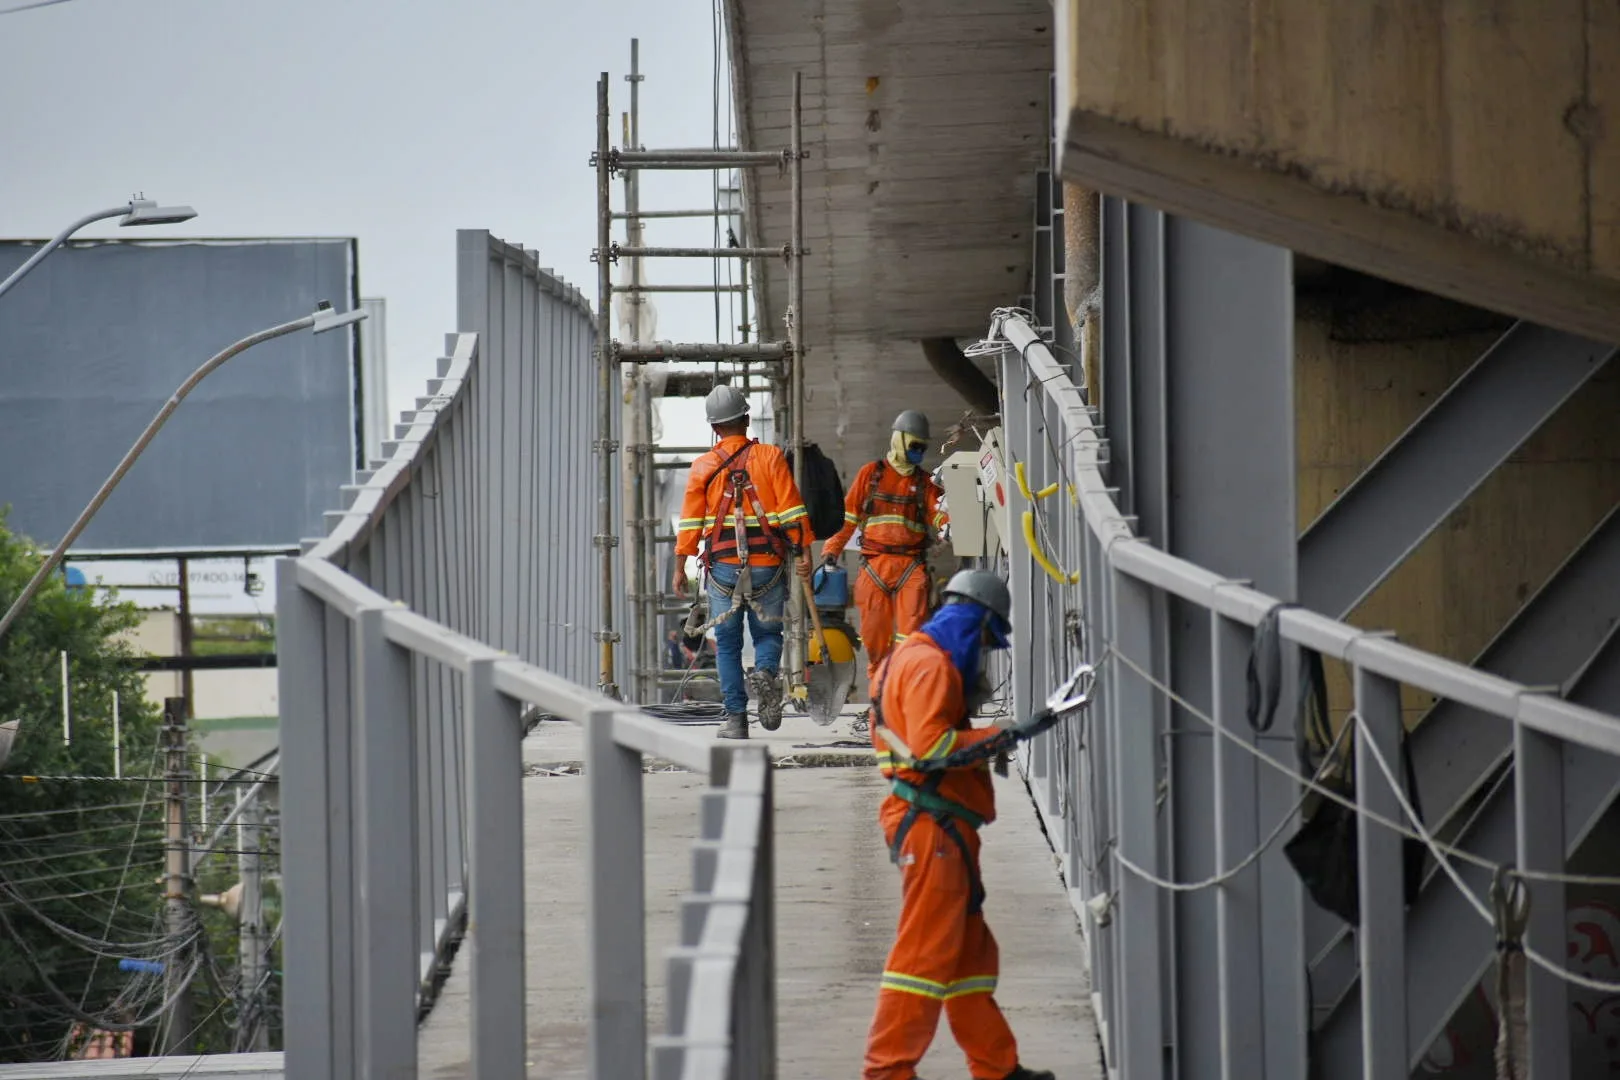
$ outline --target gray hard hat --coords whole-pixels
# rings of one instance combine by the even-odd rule
[[[708,423],[713,425],[731,422],[749,415],[750,407],[746,397],[736,388],[728,384],[720,384],[710,391],[705,400],[705,412]]]
[[[951,578],[944,589],[945,603],[971,601],[980,604],[1007,622],[1011,623],[1011,599],[1009,589],[999,576],[990,571],[979,569],[961,570]]]
[[[931,439],[929,422],[925,414],[917,410],[908,410],[899,413],[892,426],[892,430],[899,431],[923,440]]]

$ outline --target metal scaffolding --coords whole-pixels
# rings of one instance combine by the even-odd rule
[[[788,411],[795,481],[802,484],[804,375],[802,259],[805,255],[802,203],[801,75],[794,73],[790,146],[775,151],[754,151],[728,147],[648,150],[641,145],[639,125],[639,41],[631,40],[630,111],[624,116],[623,148],[611,146],[608,74],[599,77],[597,149],[590,160],[597,173],[598,235],[592,258],[598,265],[598,530],[601,624],[596,636],[600,644],[600,689],[618,697],[614,645],[623,638],[614,626],[614,564],[619,538],[613,511],[613,485],[627,481],[626,527],[630,530],[630,564],[626,573],[632,623],[629,689],[636,703],[656,702],[661,679],[659,627],[662,616],[684,612],[689,599],[667,593],[658,571],[660,545],[673,544],[676,535],[660,531],[657,473],[691,463],[654,461],[655,453],[701,454],[708,449],[654,446],[652,379],[645,366],[674,361],[715,363],[714,375],[685,371],[667,380],[662,396],[689,396],[698,383],[734,382],[748,395],[757,376],[774,390],[777,416]],[[711,209],[642,210],[638,180],[643,172],[657,170],[730,170],[773,167],[790,178],[792,221],[789,240],[779,246],[647,247],[644,222],[651,220],[731,216],[734,211],[717,204]],[[648,293],[736,293],[741,301],[740,341],[695,343],[644,340],[642,314]],[[764,259],[782,259],[787,265],[789,304],[783,315],[783,340],[750,340],[749,299],[755,264]],[[741,283],[650,285],[643,280],[643,259],[738,259]],[[786,666],[796,685],[802,681],[805,652],[803,600],[794,589],[789,599]],[[634,367],[624,470],[614,468],[613,412],[623,399],[616,370],[621,364]],[[630,342],[613,337],[613,296],[623,296],[630,312]],[[623,174],[623,211],[612,207],[612,180]],[[627,259],[629,280],[615,285],[611,267]],[[615,221],[626,223],[623,244],[611,235]]]

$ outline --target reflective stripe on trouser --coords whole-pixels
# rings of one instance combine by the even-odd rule
[[[855,602],[860,614],[860,636],[868,657],[868,685],[875,687],[878,667],[896,642],[919,629],[926,620],[929,595],[927,570],[912,556],[878,554],[866,557],[865,564],[856,576],[854,592]],[[886,589],[873,578],[881,578]]]
[[[1016,1041],[993,996],[1000,963],[996,941],[982,915],[967,914],[970,879],[961,849],[929,815],[919,816],[903,840],[901,858],[903,897],[897,935],[886,964],[866,1050],[863,1080],[911,1080],[935,1033],[942,1006],[974,1080],[1001,1080],[1013,1071],[1018,1061]],[[978,861],[978,832],[959,823],[973,860]]]

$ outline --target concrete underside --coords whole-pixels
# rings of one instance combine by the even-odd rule
[[[1047,0],[927,3],[922,0],[726,0],[742,142],[755,149],[788,145],[792,74],[803,73],[806,261],[804,331],[808,347],[807,431],[848,475],[887,446],[888,425],[902,407],[924,408],[940,431],[967,410],[966,402],[937,379],[916,342],[928,336],[978,337],[985,332],[992,308],[1013,304],[1029,287],[1035,173],[1047,160],[1052,10]],[[790,238],[789,182],[761,169],[746,192],[758,242],[778,246]],[[762,326],[779,328],[788,299],[786,270],[777,263],[762,267]]]
[[[875,767],[778,769],[775,777],[777,798],[779,1037],[782,1080],[826,1080],[859,1077],[864,1039],[898,907],[898,880],[875,827],[875,811],[884,789]],[[1001,819],[986,832],[985,860],[989,918],[1001,942],[1003,977],[999,998],[1019,1036],[1025,1062],[1054,1069],[1066,1080],[1091,1080],[1102,1075],[1078,932],[1026,790],[1016,776],[999,785]],[[530,1077],[585,1077],[586,1035],[585,975],[584,780],[576,776],[535,776],[526,781]],[[665,948],[675,941],[677,903],[690,881],[689,843],[696,833],[700,777],[683,773],[649,774],[646,784],[649,1007],[651,1031],[662,1029]],[[422,1033],[422,1078],[450,1080],[468,1075],[466,968],[459,961]],[[966,1068],[944,1025],[922,1072],[932,1080],[967,1080]],[[571,760],[565,732],[561,724],[525,749],[530,762]],[[790,718],[781,738],[789,744],[829,739],[824,729]]]
[[[1502,0],[1489,4],[1420,4],[1391,0],[1345,5],[1236,0],[1064,0],[1058,4],[1064,143],[1062,170],[1067,179],[1431,292],[1604,341],[1620,340],[1620,141],[1613,138],[1613,117],[1620,100],[1620,6],[1573,0]]]

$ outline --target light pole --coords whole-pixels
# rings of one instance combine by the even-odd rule
[[[35,253],[0,284],[0,296],[4,294],[41,261],[81,228],[99,220],[122,216],[121,226],[172,224],[188,220],[196,216],[196,211],[188,206],[160,206],[151,200],[137,197],[125,205],[95,212],[75,221]]]
[[[300,330],[311,329],[317,334],[358,322],[367,317],[364,311],[356,310],[340,314],[333,312],[329,302],[321,301],[316,312],[308,316],[259,331],[236,342],[213,356],[187,378],[162,407],[58,544],[0,620],[1,639],[44,582],[60,563],[67,551],[173,412],[198,383],[230,359],[253,346]]]

